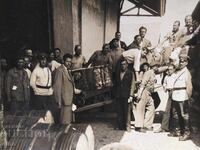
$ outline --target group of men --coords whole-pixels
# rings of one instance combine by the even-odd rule
[[[108,65],[112,73],[113,89],[113,94],[116,101],[117,119],[118,128],[130,131],[131,111],[135,119],[135,130],[139,132],[145,132],[153,129],[152,125],[155,117],[155,108],[152,96],[156,82],[156,74],[161,73],[167,74],[164,79],[164,86],[166,91],[169,92],[169,99],[167,103],[166,111],[163,118],[161,129],[156,132],[169,131],[174,131],[170,128],[171,120],[173,116],[172,110],[175,109],[178,115],[181,133],[180,140],[185,140],[189,139],[189,117],[188,113],[189,107],[189,102],[192,92],[191,75],[187,68],[188,60],[188,49],[187,42],[199,33],[199,27],[195,29],[192,22],[192,18],[189,14],[185,19],[185,25],[184,29],[180,30],[180,21],[175,21],[173,25],[173,29],[156,48],[152,48],[150,40],[146,39],[147,28],[143,26],[139,28],[139,34],[134,37],[134,41],[128,46],[122,41],[120,32],[115,32],[115,38],[108,44],[104,44],[101,50],[95,51],[87,62],[85,58],[81,53],[81,45],[75,45],[75,55],[66,54],[61,59],[61,50],[57,48],[52,51],[48,55],[44,53],[40,53],[37,57],[37,61],[33,58],[33,53],[31,49],[26,49],[23,57],[17,57],[15,66],[8,71],[7,68],[6,59],[1,58],[1,97],[6,110],[15,113],[18,111],[25,111],[30,109],[45,110],[51,110],[54,115],[60,114],[57,121],[63,124],[71,123],[72,119],[73,99],[74,94],[79,94],[83,91],[75,88],[73,78],[70,70],[90,66]],[[164,71],[158,69],[165,65]],[[176,135],[173,132],[172,136]]]

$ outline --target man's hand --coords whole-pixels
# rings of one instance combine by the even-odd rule
[[[128,103],[131,103],[133,99],[133,97],[131,95],[128,99]]]
[[[76,94],[80,94],[82,91],[79,89],[74,88],[75,95]]]
[[[58,102],[57,104],[58,108],[61,108],[61,102]]]
[[[77,108],[78,107],[74,104],[72,104],[72,111],[74,112]]]

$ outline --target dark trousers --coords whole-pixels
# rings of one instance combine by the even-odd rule
[[[182,136],[185,132],[189,132],[190,126],[189,108],[189,100],[185,100],[187,101],[176,102],[178,101],[172,101],[172,108],[174,108],[177,113],[178,117],[178,121],[180,129],[180,132]],[[173,125],[173,122],[172,123]]]
[[[131,126],[131,104],[128,104],[128,98],[124,98],[121,97],[117,98],[117,122],[119,129],[125,130],[126,128],[130,128]]]
[[[34,109],[39,110],[50,110],[54,118],[54,121],[57,123],[59,119],[59,109],[58,109],[54,98],[53,95],[46,96],[36,95],[35,94],[34,105]]]
[[[169,131],[169,126],[171,125],[169,125],[171,121],[172,116],[171,115],[171,110],[172,106],[171,108],[172,101],[171,97],[171,93],[170,91],[168,101],[167,102],[165,111],[163,115],[161,126],[161,128],[165,130],[165,131]]]
[[[10,105],[10,109],[11,113],[14,113],[12,114],[19,112],[23,112],[24,113],[28,111],[29,109],[29,103],[27,102],[21,101],[23,102],[17,101],[12,101]]]

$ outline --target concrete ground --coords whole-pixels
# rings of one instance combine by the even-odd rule
[[[98,112],[90,114],[84,115],[85,117],[80,120],[83,120],[79,123],[87,123],[91,125],[93,129],[94,133],[95,141],[95,150],[200,150],[200,132],[196,130],[195,135],[193,132],[191,140],[185,141],[180,141],[179,142],[178,137],[169,137],[167,136],[168,132],[162,133],[154,133],[153,131],[149,131],[146,133],[140,133],[135,131],[134,128],[134,123],[132,120],[131,125],[132,123],[132,128],[131,132],[129,132],[121,130],[116,130],[115,128],[116,124],[115,120],[116,116],[117,115],[113,113]],[[160,115],[157,114],[155,119],[155,123],[153,124],[154,130],[154,131],[158,129],[160,126],[161,119]]]
[[[192,135],[192,139],[187,141],[182,142],[178,141],[178,137],[168,137],[167,134],[169,133],[152,133],[154,132],[141,133],[134,131],[134,129],[130,132],[115,130],[112,122],[108,121],[98,120],[100,121],[95,121],[90,123],[92,126],[94,131],[95,139],[95,150],[145,150],[200,150],[200,133]],[[157,123],[153,125],[155,131],[161,125]],[[119,143],[122,147],[121,149],[119,147]],[[113,147],[116,146],[116,148]]]
[[[101,113],[101,108],[100,111],[96,112],[88,113],[85,114],[83,120],[92,125],[94,131],[95,141],[95,150],[200,150],[200,132],[195,133],[197,134],[192,134],[192,136],[191,140],[185,141],[180,141],[179,142],[178,137],[168,137],[167,134],[169,133],[154,133],[153,131],[145,133],[141,133],[134,131],[133,126],[132,127],[132,131],[130,132],[123,131],[119,130],[115,130],[115,122],[116,114],[110,113]],[[161,102],[159,106],[156,110],[159,112],[165,110],[166,103],[167,97],[166,93],[164,93],[162,89],[158,89],[158,93],[161,99]],[[153,128],[154,126],[154,131],[160,127],[161,117],[158,113],[157,114],[154,121]]]

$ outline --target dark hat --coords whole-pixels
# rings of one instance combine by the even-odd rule
[[[41,60],[45,59],[46,58],[47,60],[47,54],[45,53],[41,53],[39,54],[38,55],[38,59]]]

